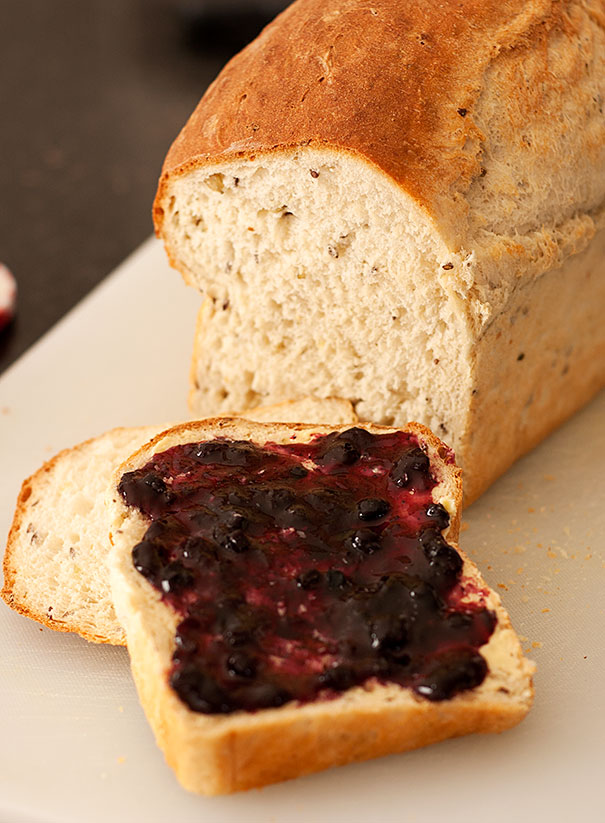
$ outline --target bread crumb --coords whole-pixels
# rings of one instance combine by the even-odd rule
[[[497,585],[498,587],[507,591],[508,591],[508,588],[506,584],[502,583],[498,583]]]
[[[125,763],[126,759],[125,756],[118,756],[117,759],[117,763],[121,765],[124,763]]]
[[[532,507],[528,507],[527,512],[530,513],[535,513],[535,509]]]
[[[543,613],[549,613],[550,611],[550,609],[548,608],[544,608],[540,611]]]
[[[462,521],[460,525],[460,532],[464,532],[468,530],[469,526],[469,523],[466,521]]]
[[[542,647],[542,642],[538,641],[533,641],[532,644],[531,643],[533,649],[543,648]]]

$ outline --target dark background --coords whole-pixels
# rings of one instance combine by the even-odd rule
[[[204,91],[229,57],[253,37],[284,3],[269,0],[25,0],[0,0],[0,259],[13,271],[19,286],[17,318],[0,335],[0,373],[152,232],[151,206],[164,154]]]

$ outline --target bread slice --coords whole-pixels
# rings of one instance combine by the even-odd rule
[[[109,546],[105,495],[115,468],[142,445],[164,429],[165,425],[114,429],[59,453],[24,482],[20,492],[4,558],[4,583],[1,595],[11,608],[55,630],[76,633],[93,642],[125,645],[124,633],[115,615],[107,574],[106,557]],[[310,397],[303,397],[288,403],[248,411],[248,417],[260,420],[327,422],[336,424],[357,422],[350,402],[333,398],[320,400]]]
[[[369,680],[326,699],[287,703],[277,708],[210,714],[196,713],[183,703],[169,684],[168,675],[175,646],[175,630],[182,617],[164,602],[159,591],[133,567],[132,549],[141,541],[151,520],[136,508],[125,503],[117,488],[125,474],[145,467],[153,457],[175,447],[219,438],[259,444],[306,444],[319,435],[343,431],[349,427],[321,427],[273,425],[218,419],[179,426],[156,437],[117,469],[110,498],[112,536],[111,579],[115,607],[125,631],[134,676],[141,701],[159,745],[183,786],[196,793],[217,794],[244,790],[341,764],[415,748],[450,737],[475,732],[499,732],[519,722],[530,708],[533,693],[531,679],[533,665],[526,661],[497,594],[489,590],[471,561],[461,553],[464,563],[458,589],[462,602],[483,605],[497,616],[495,629],[480,651],[487,664],[487,675],[480,685],[438,702],[427,701],[408,687]],[[405,430],[415,435],[422,450],[429,455],[432,474],[438,482],[432,491],[432,500],[444,506],[451,515],[446,535],[451,543],[458,535],[461,496],[460,473],[453,464],[449,450],[424,427],[410,423]],[[364,424],[363,429],[375,434],[391,434],[394,430]]]
[[[193,355],[191,405],[194,415],[205,416],[296,396],[300,384],[317,396],[337,395],[352,400],[360,419],[391,426],[418,419],[451,444],[465,473],[465,494],[469,503],[519,457],[605,385],[605,230],[605,123],[599,101],[605,97],[605,40],[603,0],[483,0],[479,2],[399,0],[297,0],[229,63],[209,89],[167,155],[156,199],[155,224],[172,263],[205,297]]]
[[[107,522],[104,497],[109,479],[119,462],[165,428],[165,426],[147,426],[132,428],[117,428],[59,453],[24,482],[21,488],[4,558],[4,583],[1,595],[11,608],[55,630],[76,633],[90,641],[125,645],[124,634],[115,614],[108,584],[106,558],[108,549]]]

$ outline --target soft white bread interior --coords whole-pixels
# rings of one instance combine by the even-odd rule
[[[125,628],[133,673],[143,706],[159,744],[184,787],[197,793],[216,794],[247,789],[341,764],[418,747],[447,738],[472,732],[499,732],[519,722],[531,707],[533,665],[523,658],[520,645],[496,593],[488,590],[477,569],[465,555],[462,577],[463,599],[481,598],[497,615],[497,627],[481,652],[488,664],[488,674],[481,686],[436,704],[422,699],[405,687],[372,683],[352,688],[332,700],[317,700],[306,704],[290,703],[279,708],[220,715],[192,713],[170,688],[167,675],[175,645],[175,627],[181,618],[161,600],[161,596],[133,566],[131,551],[142,538],[150,521],[137,510],[125,505],[116,488],[123,474],[146,465],[153,455],[180,444],[203,441],[217,437],[251,441],[258,444],[307,442],[312,436],[346,428],[269,425],[219,419],[179,426],[158,436],[125,462],[116,473],[110,498],[113,549],[110,558],[112,591],[119,620]],[[439,481],[433,492],[433,501],[442,503],[451,513],[448,540],[454,541],[458,532],[461,495],[459,472],[446,458],[449,452],[429,431],[413,423],[407,429],[416,433]],[[388,430],[367,425],[368,430],[379,434]]]
[[[4,558],[4,583],[1,595],[11,608],[55,630],[77,633],[94,642],[125,645],[124,633],[115,615],[107,573],[106,558],[109,547],[105,495],[115,468],[148,440],[167,427],[163,425],[114,429],[58,454],[24,482],[20,492]],[[252,419],[300,422],[354,423],[357,419],[349,402],[335,398],[320,400],[310,397],[303,397],[298,400],[272,407],[263,407],[247,413]]]
[[[156,225],[171,262],[204,295],[193,356],[191,406],[196,415],[209,415],[297,396],[302,385],[310,394],[350,398],[360,418],[391,426],[419,419],[452,445],[465,472],[465,498],[472,500],[514,461],[587,400],[605,383],[605,238],[603,210],[605,195],[605,6],[602,0],[520,0],[426,3],[380,0],[371,7],[360,1],[298,0],[225,68],[208,91],[168,154],[156,201]]]
[[[124,633],[116,618],[109,587],[106,561],[108,550],[108,530],[104,497],[111,474],[120,461],[166,427],[148,426],[133,428],[117,428],[59,453],[22,484],[4,558],[4,583],[1,595],[11,608],[55,630],[76,633],[90,641],[125,645]]]

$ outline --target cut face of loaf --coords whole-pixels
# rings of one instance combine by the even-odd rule
[[[112,522],[111,584],[116,608],[125,632],[138,692],[159,744],[185,788],[214,795],[251,788],[333,766],[408,749],[465,733],[500,731],[519,722],[531,706],[533,666],[523,659],[518,641],[496,594],[490,591],[471,562],[450,545],[459,531],[460,477],[447,448],[423,427],[411,423],[404,431],[375,427],[325,427],[266,425],[220,419],[177,427],[158,436],[118,469],[110,499]]]
[[[109,546],[105,495],[115,468],[146,442],[163,430],[165,425],[114,429],[59,453],[22,484],[4,558],[4,584],[1,595],[11,608],[57,631],[74,632],[93,642],[125,645],[124,633],[116,617],[109,585],[106,559]],[[334,425],[357,422],[350,403],[333,398],[322,400],[304,396],[298,400],[272,407],[261,407],[248,414],[249,419],[291,421],[328,422]]]
[[[156,201],[156,226],[174,266],[204,294],[193,356],[191,404],[197,415],[279,401],[306,391],[349,398],[361,419],[394,426],[417,418],[452,444],[465,473],[467,502],[478,496],[510,464],[594,394],[605,381],[604,273],[605,121],[599,101],[605,96],[605,40],[602,2],[519,0],[438,4],[382,0],[374,5],[298,0],[223,70],[168,154]]]

